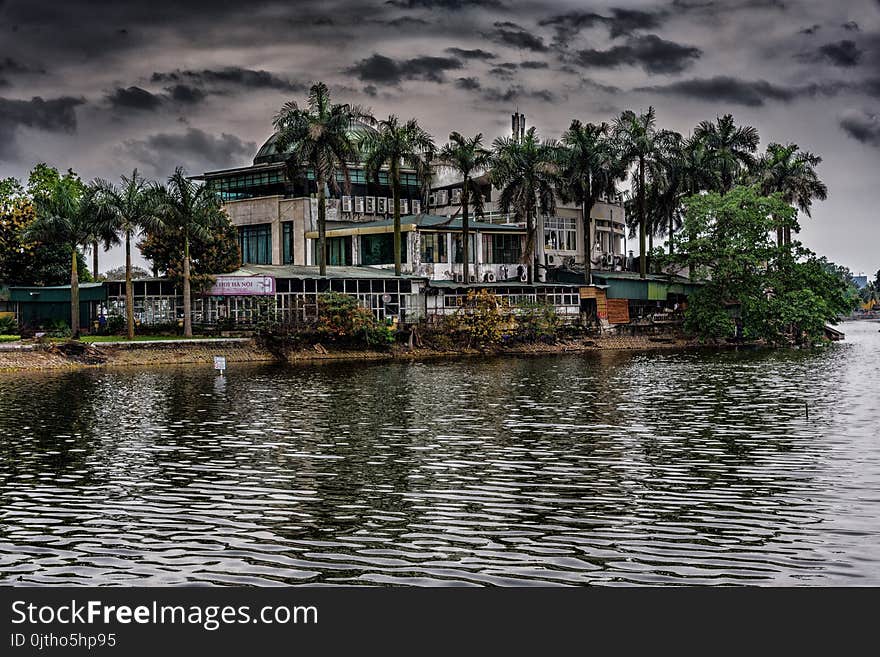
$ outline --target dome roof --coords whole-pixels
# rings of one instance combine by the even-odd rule
[[[273,133],[261,147],[254,158],[253,165],[281,162],[285,159],[285,153],[279,153],[276,144],[278,133]],[[351,138],[355,141],[359,139],[365,134],[374,133],[375,129],[365,123],[358,121],[354,121],[347,132]],[[288,148],[286,152],[291,152]]]

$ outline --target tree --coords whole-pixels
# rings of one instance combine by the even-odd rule
[[[432,137],[413,118],[401,124],[397,116],[392,114],[387,119],[377,122],[377,131],[364,134],[359,143],[367,175],[377,181],[381,168],[387,165],[389,173],[388,177],[392,188],[394,233],[393,244],[395,264],[395,275],[401,275],[400,184],[400,170],[402,166],[424,172],[426,160],[435,152],[435,145]]]
[[[767,195],[777,192],[781,193],[784,200],[801,211],[809,217],[813,200],[826,200],[828,191],[827,187],[819,178],[815,168],[823,159],[809,152],[800,151],[797,145],[792,143],[785,145],[772,143],[767,146],[766,153],[759,159],[754,167],[752,179],[760,185],[761,192]],[[791,226],[779,223],[776,228],[778,244],[791,244]]]
[[[754,164],[754,154],[760,141],[758,131],[752,126],[736,126],[732,114],[727,114],[714,121],[701,121],[694,132],[694,138],[703,142],[708,152],[710,161],[718,176],[719,191],[723,194],[729,191],[737,181],[741,173],[751,168]]]
[[[640,276],[645,279],[647,271],[646,246],[645,240],[647,227],[646,205],[646,183],[645,178],[647,161],[655,154],[656,145],[655,110],[650,106],[644,114],[638,115],[630,110],[624,111],[614,122],[613,133],[619,157],[627,167],[636,164],[637,178],[635,185],[637,189],[637,210],[639,225],[640,263]]]
[[[778,218],[796,225],[796,211],[778,194],[763,197],[758,187],[733,187],[724,195],[717,192],[692,196],[686,199],[681,251],[674,256],[682,264],[689,266],[704,282],[699,291],[690,297],[685,317],[686,328],[704,338],[727,338],[734,324],[725,306],[739,306],[745,339],[760,339],[776,343],[790,340],[812,342],[822,337],[825,324],[852,310],[854,301],[845,280],[836,273],[832,273],[815,254],[797,245],[793,248],[782,248],[768,237]]]
[[[318,262],[320,276],[326,276],[326,194],[328,188],[338,194],[339,189],[338,178],[342,176],[346,193],[350,190],[351,182],[347,163],[358,161],[357,145],[350,133],[351,125],[358,120],[372,121],[370,115],[359,106],[331,103],[328,87],[322,81],[311,86],[306,107],[301,107],[294,101],[287,102],[274,118],[274,127],[277,132],[276,145],[279,152],[290,152],[287,162],[287,174],[290,179],[304,174],[306,169],[311,169],[315,178],[318,207]]]
[[[79,259],[78,248],[93,244],[98,238],[107,241],[112,240],[112,235],[94,202],[95,189],[88,187],[84,190],[67,180],[62,179],[49,185],[34,196],[36,218],[25,229],[23,239],[27,241],[55,242],[64,246],[70,259],[71,311],[71,329],[73,339],[78,338],[80,333],[79,310]]]
[[[184,313],[184,337],[192,337],[191,284],[192,252],[191,247],[193,239],[209,240],[212,230],[229,222],[221,208],[219,198],[215,192],[205,185],[199,185],[187,177],[183,169],[179,166],[169,178],[167,184],[156,187],[154,192],[156,199],[152,214],[145,221],[146,228],[153,234],[160,234],[170,239],[172,248],[182,264],[182,278]]]
[[[472,198],[476,216],[483,216],[483,200],[481,191],[473,180],[473,175],[483,173],[489,166],[491,159],[491,152],[482,146],[482,133],[469,138],[453,131],[449,136],[449,142],[439,151],[438,160],[441,166],[451,170],[462,177],[462,190],[461,199],[463,270],[465,283],[470,280],[469,257],[469,209]]]
[[[621,162],[615,155],[614,147],[609,137],[609,127],[607,123],[595,124],[589,123],[583,124],[578,120],[573,120],[569,128],[561,137],[559,190],[561,198],[566,201],[571,200],[581,205],[583,220],[583,255],[585,270],[585,282],[591,285],[591,259],[592,209],[603,195],[610,196],[616,193],[616,182],[625,178],[625,172]]]
[[[120,187],[103,180],[96,181],[96,190],[95,201],[100,210],[105,216],[115,234],[121,234],[125,247],[125,287],[127,336],[129,340],[134,340],[134,316],[132,278],[131,245],[132,238],[149,222],[154,214],[157,196],[154,188],[147,183],[135,169],[130,177],[122,176]]]
[[[539,211],[542,216],[555,211],[556,204],[554,191],[558,186],[558,147],[555,141],[539,141],[534,126],[527,131],[522,139],[503,137],[493,141],[493,158],[490,176],[492,183],[500,189],[498,204],[504,213],[513,211],[517,221],[525,221],[527,229],[527,239],[522,261],[526,264],[529,284],[534,281],[536,230],[536,216]]]

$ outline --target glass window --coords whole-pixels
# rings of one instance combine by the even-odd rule
[[[327,239],[328,257],[328,264],[335,266],[346,266],[352,264],[351,249],[352,237],[332,237]]]
[[[545,217],[544,222],[545,248],[549,250],[576,251],[577,247],[576,222],[575,218],[551,217]]]
[[[393,233],[381,233],[383,234],[365,235],[361,237],[361,264],[367,265],[390,264],[394,264],[393,249]],[[407,242],[406,233],[401,234],[401,263],[406,262]]]
[[[448,262],[447,247],[447,233],[421,233],[421,261],[424,263],[444,263]]]
[[[462,263],[463,259],[462,246],[462,234],[453,234],[453,246],[455,258],[454,263]],[[475,235],[472,231],[469,235],[469,240],[468,259],[471,264],[475,263],[476,249],[476,242]]]
[[[271,259],[272,255],[271,240],[271,224],[258,224],[256,225],[238,227],[239,239],[239,244],[243,263],[256,264],[272,264]]]
[[[294,264],[294,239],[293,222],[284,222],[282,225],[282,264]]]
[[[483,234],[483,261],[488,264],[501,264],[518,263],[521,259],[521,239],[519,235],[490,234]]]

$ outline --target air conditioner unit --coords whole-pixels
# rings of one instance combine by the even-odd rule
[[[378,214],[383,215],[387,213],[387,199],[384,197],[378,197],[376,200],[376,209]]]
[[[476,275],[471,274],[469,277],[469,282],[471,283],[475,283],[477,282],[477,278]]]
[[[494,273],[492,272],[488,272],[485,277],[487,282],[494,282],[496,281],[496,277]]]
[[[411,214],[421,214],[421,201],[416,199],[411,201]]]
[[[348,213],[352,212],[352,196],[342,196],[342,211]]]
[[[429,205],[433,207],[437,205],[437,194],[433,193],[432,192],[429,196]]]
[[[462,273],[458,272],[456,272],[454,276],[456,282],[462,282],[464,281],[464,277]]]
[[[520,276],[520,281],[523,282],[527,282],[528,280],[528,274],[527,272],[523,272]]]
[[[452,190],[452,204],[456,205],[461,203],[462,192],[462,188],[456,188]]]
[[[547,262],[551,264],[555,263],[555,259],[553,255],[547,255]]]
[[[406,199],[400,199],[400,211],[401,215],[405,215],[408,214],[408,200]]]
[[[437,193],[437,206],[443,206],[448,205],[448,190],[439,190]]]
[[[376,214],[376,197],[369,196],[365,198],[365,213],[370,215]]]
[[[394,210],[394,203],[393,198],[388,198],[386,199],[387,203],[387,212],[388,214],[392,214]]]
[[[365,201],[364,197],[355,197],[354,202],[355,213],[359,214],[363,214],[365,209]]]

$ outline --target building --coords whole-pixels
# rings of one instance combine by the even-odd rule
[[[279,153],[276,146],[277,134],[273,134],[259,150],[250,166],[208,172],[199,177],[219,194],[229,217],[238,230],[243,263],[266,265],[304,265],[316,259],[307,250],[313,247],[305,242],[305,233],[317,230],[317,189],[313,173],[309,169],[298,179],[290,180],[286,174],[285,153]],[[327,202],[327,227],[387,219],[393,214],[392,190],[389,184],[387,171],[380,171],[376,182],[367,178],[363,163],[349,163],[350,194],[344,193],[343,174],[339,174],[337,180],[342,193],[334,194],[331,189]],[[401,214],[421,213],[421,184],[414,170],[401,169]],[[362,123],[354,123],[349,134],[356,139],[374,128]]]

